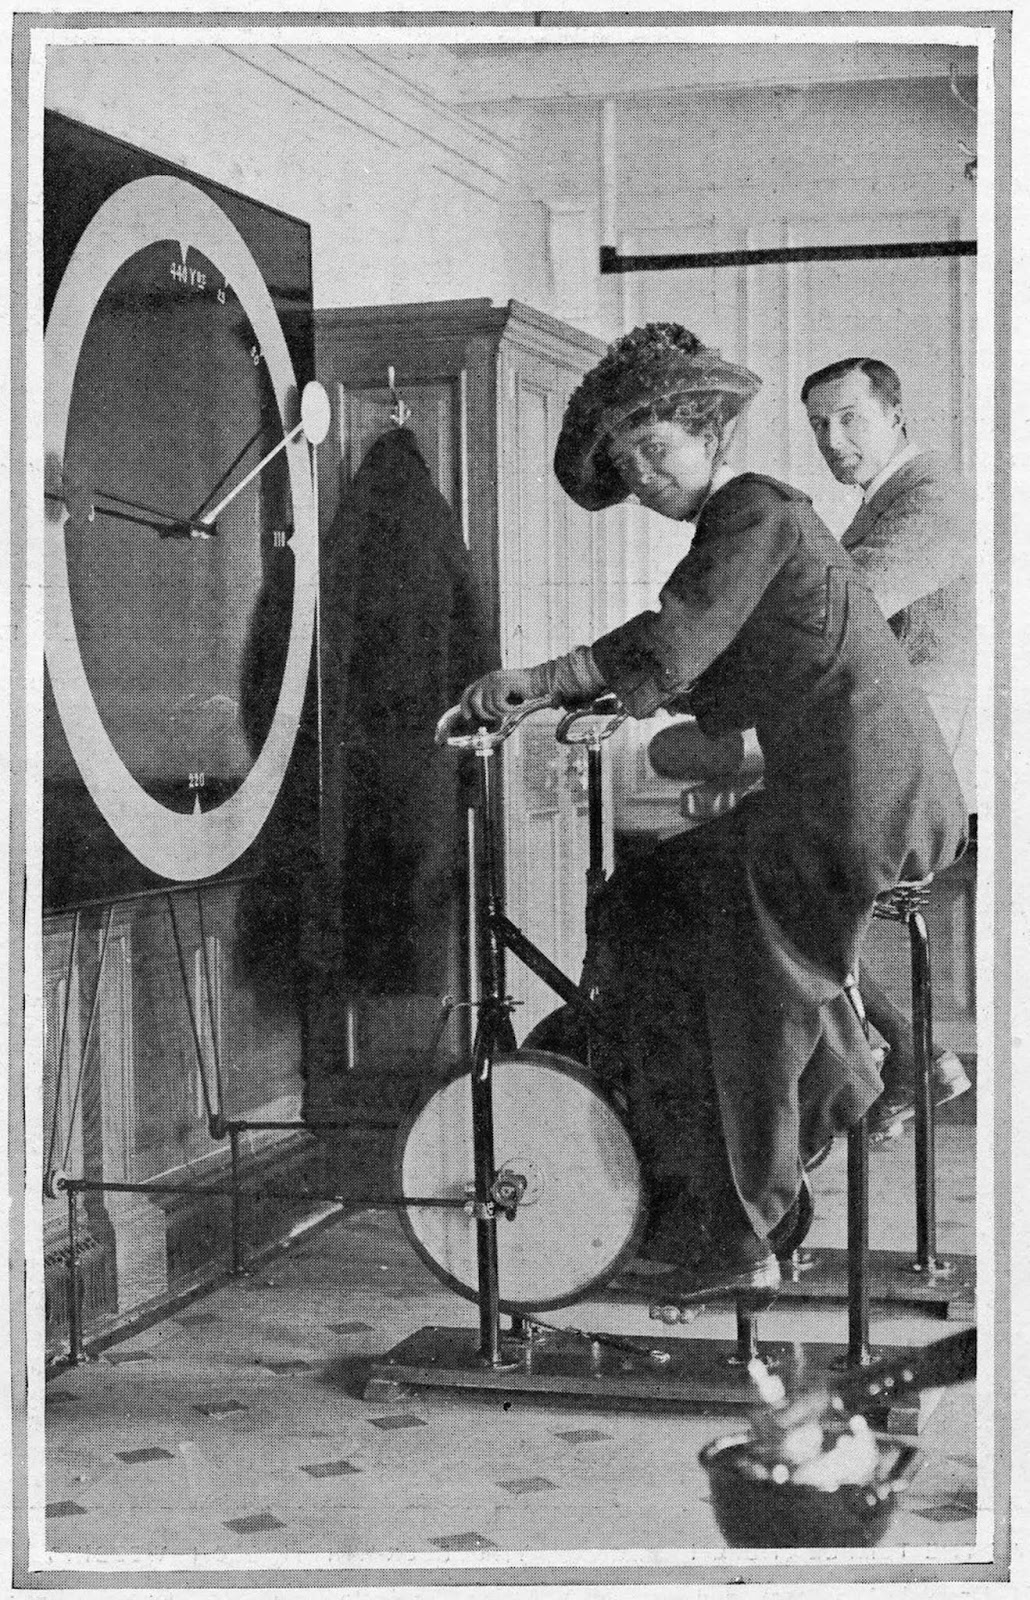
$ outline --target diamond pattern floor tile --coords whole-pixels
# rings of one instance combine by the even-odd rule
[[[225,1522],[226,1527],[239,1534],[248,1534],[271,1531],[287,1525],[268,1512],[232,1519]]]
[[[498,1548],[493,1542],[476,1532],[465,1532],[432,1538],[429,1542],[441,1549],[447,1551],[473,1551]]]
[[[319,1479],[327,1477],[346,1475],[359,1473],[363,1470],[346,1460],[318,1463],[303,1466],[299,1469],[313,1478]]]
[[[218,1419],[231,1414],[247,1411],[250,1407],[234,1399],[197,1403],[192,1408],[204,1416],[213,1419]]]

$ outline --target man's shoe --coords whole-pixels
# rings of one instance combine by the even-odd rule
[[[878,1144],[888,1143],[900,1136],[915,1113],[915,1084],[900,1084],[888,1087],[870,1110],[869,1133],[871,1142]],[[971,1089],[971,1082],[958,1056],[949,1049],[934,1057],[931,1070],[931,1092],[934,1109],[939,1108]]]

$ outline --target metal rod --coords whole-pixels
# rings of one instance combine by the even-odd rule
[[[248,1188],[240,1186],[239,1192],[242,1197],[253,1200],[266,1199],[292,1200],[297,1199],[385,1207],[438,1207],[460,1209],[466,1207],[467,1201],[464,1197],[357,1195],[335,1191],[327,1192],[306,1189]],[[231,1197],[234,1192],[232,1185],[193,1185],[95,1180],[61,1177],[60,1185],[61,1190],[79,1193],[123,1193]]]
[[[81,919],[81,914],[77,909],[74,914],[67,969],[55,1085],[53,1110],[45,1171],[47,1176],[52,1173],[57,1143],[68,1021],[75,965],[75,959]]]
[[[226,1130],[233,1127],[243,1131],[298,1131],[314,1134],[318,1132],[334,1130],[341,1131],[356,1128],[365,1130],[391,1131],[396,1129],[396,1121],[316,1121],[308,1122],[300,1120],[288,1121],[252,1121],[245,1119],[227,1119],[223,1125]]]
[[[864,1114],[849,1130],[847,1141],[847,1269],[848,1291],[848,1366],[867,1365],[871,1359],[869,1344],[869,1230],[868,1197],[868,1118]]]
[[[498,914],[495,919],[497,933],[506,948],[562,998],[584,1015],[598,1031],[610,1035],[611,1031],[602,1012],[565,973],[552,962],[503,914]]]
[[[603,876],[603,803],[601,773],[601,754],[599,745],[591,744],[587,746],[587,778],[589,838],[588,895],[593,881],[599,874]]]
[[[234,1128],[229,1130],[231,1183],[231,1271],[234,1276],[242,1275],[241,1198],[239,1183],[239,1130]]]
[[[258,476],[271,461],[294,440],[304,427],[304,422],[300,420],[233,488],[223,498],[213,510],[205,511],[198,521],[205,526],[211,526],[228,506],[256,476]]]
[[[931,1273],[938,1269],[936,1254],[935,1137],[932,1086],[932,1000],[928,934],[925,921],[920,910],[913,910],[907,918],[910,948],[913,1014],[912,1021],[916,1074],[914,1116],[917,1271]]]
[[[756,1318],[742,1299],[736,1301],[736,1318],[737,1340],[735,1361],[745,1366],[752,1360],[758,1358],[759,1352]]]
[[[848,1366],[865,1366],[872,1360],[869,1342],[869,1172],[868,1116],[864,1114],[850,1129],[847,1138],[847,1218]],[[857,981],[850,977],[845,983],[845,993],[868,1040],[869,1026]]]
[[[215,1097],[218,1117],[221,1118],[223,1099],[223,1089],[221,1071],[218,1018],[216,1014],[214,994],[208,952],[203,910],[202,892],[198,884],[196,892],[200,945],[205,983],[205,991],[215,1073]]]
[[[85,1036],[83,1041],[75,1092],[69,1118],[68,1132],[62,1162],[62,1167],[67,1167],[83,1083],[87,1058],[92,1039],[93,1030],[97,1014],[114,906],[110,904],[105,917],[96,978]]]
[[[68,1191],[68,1222],[69,1244],[67,1290],[67,1303],[69,1330],[69,1359],[72,1365],[80,1364],[83,1355],[80,1307],[80,1286],[77,1243],[78,1197],[74,1191]]]
[[[614,247],[602,245],[600,251],[600,275],[634,272],[754,266],[814,262],[907,259],[934,257],[975,256],[978,244],[973,240],[947,240],[873,245],[846,245],[772,248],[749,250],[637,255],[621,255]]]
[[[479,753],[481,836],[484,871],[485,916],[480,945],[482,1003],[476,1033],[471,1084],[474,1182],[480,1329],[480,1359],[492,1368],[500,1365],[500,1320],[496,1218],[492,1198],[495,1165],[492,1095],[492,1070],[494,1051],[506,1023],[510,1024],[505,995],[504,949],[497,929],[503,898],[499,857],[495,836],[493,750],[485,746]]]
[[[209,1088],[198,1024],[194,1009],[189,978],[176,915],[172,898],[169,893],[167,901],[184,994],[190,1023],[205,1109],[210,1131],[214,1116]]]

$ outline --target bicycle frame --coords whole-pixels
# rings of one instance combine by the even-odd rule
[[[571,980],[505,914],[500,855],[496,834],[498,795],[492,757],[526,717],[552,707],[549,701],[527,701],[505,716],[497,728],[457,734],[462,710],[453,707],[439,722],[436,739],[451,748],[473,752],[477,758],[480,806],[481,922],[478,956],[480,982],[479,1015],[474,1037],[471,1081],[474,1167],[473,1215],[477,1226],[477,1263],[480,1317],[480,1359],[492,1368],[501,1366],[497,1233],[497,1211],[514,1212],[520,1196],[499,1181],[495,1166],[491,1073],[496,1055],[517,1048],[511,1018],[514,1002],[506,987],[505,954],[507,950],[588,1021],[593,1031],[617,1044],[593,996]],[[587,942],[595,931],[597,899],[604,882],[600,746],[627,717],[613,698],[606,698],[565,714],[555,730],[558,742],[585,745],[588,753],[589,862],[587,872]],[[573,737],[573,728],[589,719],[594,723],[585,735]]]

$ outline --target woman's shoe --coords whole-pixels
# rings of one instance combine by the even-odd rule
[[[693,1320],[698,1308],[716,1301],[735,1299],[753,1311],[766,1310],[778,1296],[781,1282],[779,1262],[776,1255],[766,1242],[753,1237],[711,1259],[705,1265],[678,1268],[663,1276],[655,1290],[655,1298],[650,1307],[650,1318],[667,1322]]]

